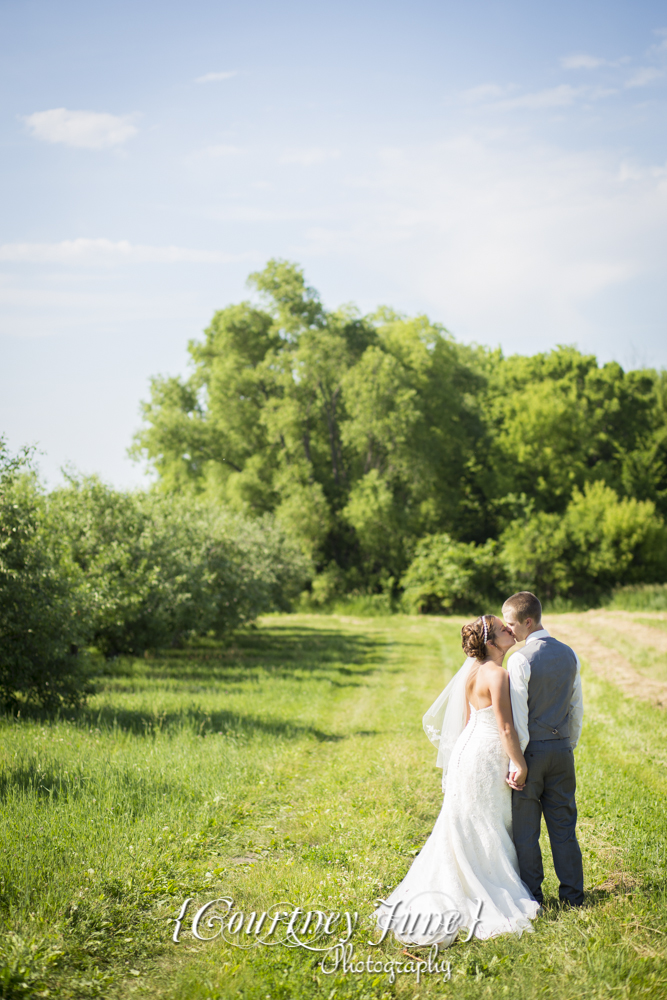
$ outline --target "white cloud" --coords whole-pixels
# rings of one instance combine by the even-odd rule
[[[620,179],[620,158],[600,153],[577,153],[526,141],[523,131],[508,131],[461,136],[439,145],[385,151],[377,168],[360,175],[344,212],[328,224],[321,221],[308,230],[308,239],[294,254],[320,255],[346,262],[351,275],[359,273],[367,286],[376,274],[386,276],[389,303],[413,302],[447,324],[455,334],[485,343],[503,341],[514,350],[536,351],[556,342],[583,341],[608,356],[610,334],[621,340],[623,325],[636,319],[618,307],[633,280],[649,281],[667,265],[667,181],[663,167]],[[356,291],[352,277],[352,297],[366,298],[368,290]]]
[[[660,181],[664,181],[667,177],[667,164],[660,166],[652,166],[648,167],[631,160],[626,160],[620,163],[618,176],[621,181],[644,181],[654,179]],[[663,193],[667,193],[667,188],[664,188]]]
[[[294,222],[298,221],[307,222],[312,222],[325,217],[329,217],[330,210],[324,207],[320,201],[316,208],[305,209],[300,207],[282,207],[270,208],[249,204],[226,205],[208,210],[207,214],[208,218],[221,222],[271,223]],[[276,238],[272,237],[272,241]]]
[[[230,71],[210,72],[195,79],[195,83],[202,83],[217,82],[232,78],[237,75],[237,70],[232,70]]]
[[[616,68],[624,65],[631,61],[630,56],[623,56],[615,60],[609,60],[590,55],[589,53],[579,52],[561,58],[560,62],[563,69],[575,70],[580,69],[591,70],[603,67],[607,67]]]
[[[95,239],[80,238],[56,243],[13,243],[0,245],[0,261],[18,263],[46,263],[72,265],[113,265],[121,263],[230,263],[244,259],[245,255],[231,254],[207,250],[199,250],[173,246],[156,246],[133,244],[127,241],[114,242],[107,239]]]
[[[511,110],[523,108],[536,110],[569,106],[573,104],[576,98],[584,92],[581,88],[575,88],[568,84],[563,84],[556,87],[499,101],[494,106],[501,110]]]
[[[585,97],[590,100],[599,100],[616,94],[619,92],[617,88],[599,87],[595,87],[585,92]]]
[[[111,114],[88,111],[74,111],[63,108],[57,108],[31,114],[24,119],[32,135],[41,140],[53,143],[60,143],[80,148],[101,149],[121,145],[136,134],[138,130],[132,122],[133,116],[116,116]]]
[[[662,28],[658,29],[655,29],[653,33],[658,36],[662,37],[662,41],[658,45],[650,46],[649,52],[663,52],[667,50],[667,28]]]
[[[475,103],[496,100],[507,96],[510,91],[516,89],[515,85],[503,86],[496,84],[482,84],[461,92],[461,98],[467,103]]]
[[[664,76],[664,71],[653,67],[645,67],[640,69],[629,79],[625,83],[626,88],[632,88],[645,86]]]
[[[607,87],[585,86],[576,87],[566,84],[530,93],[516,93],[520,89],[514,84],[503,86],[492,84],[485,84],[460,92],[457,96],[457,100],[468,106],[475,106],[482,111],[505,112],[524,109],[529,110],[542,110],[572,106],[577,100],[589,103],[618,93],[617,89]]]
[[[318,147],[310,148],[287,150],[279,159],[279,163],[284,164],[293,164],[306,166],[310,166],[320,164],[329,160],[339,158],[341,154],[339,150]]]
[[[608,64],[606,60],[584,53],[576,53],[562,58],[560,60],[562,68],[567,69],[594,69]]]
[[[231,158],[242,153],[242,149],[233,145],[219,144],[215,144],[194,151],[187,156],[188,161],[198,161],[217,160]]]
[[[537,110],[569,106],[579,97],[594,94],[589,88],[572,86],[565,84],[531,93],[517,94],[518,87],[514,84],[503,86],[495,84],[484,84],[458,93],[458,97],[465,105],[477,105],[483,109],[489,109],[493,111],[509,111],[517,109],[532,109]]]

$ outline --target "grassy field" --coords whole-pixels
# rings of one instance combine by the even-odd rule
[[[361,914],[355,954],[408,961],[394,941],[369,949],[366,919],[376,899],[395,887],[428,835],[441,805],[440,778],[420,717],[462,660],[456,619],[295,615],[269,618],[227,647],[213,643],[147,660],[116,663],[86,708],[57,719],[35,716],[3,720],[0,739],[2,813],[0,997],[154,997],[170,1000],[345,998],[436,997],[590,998],[667,997],[667,726],[660,692],[667,689],[667,614],[597,612],[559,616],[546,624],[558,635],[583,645],[586,720],[577,759],[580,842],[584,853],[587,905],[579,912],[560,911],[553,871],[547,863],[547,909],[531,935],[457,944],[443,956],[451,963],[451,981],[432,976],[370,974],[324,974],[312,953],[278,946],[240,951],[223,942],[197,942],[185,921],[179,945],[172,942],[173,919],[186,897],[193,897],[192,909],[215,897],[231,896],[244,911],[267,909],[280,900]]]

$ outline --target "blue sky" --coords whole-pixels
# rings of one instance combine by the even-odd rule
[[[152,374],[185,372],[187,339],[199,336],[215,309],[249,296],[244,279],[274,255],[298,261],[329,307],[353,300],[365,311],[383,303],[408,313],[426,313],[460,338],[526,354],[566,342],[626,366],[667,366],[667,10],[655,2],[390,2],[185,3],[4,0],[0,5],[0,115],[2,226],[0,241],[1,430],[13,448],[35,442],[50,483],[65,462],[124,486],[144,482],[143,471],[125,457]]]

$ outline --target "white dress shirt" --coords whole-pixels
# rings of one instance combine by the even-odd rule
[[[509,656],[508,669],[514,726],[518,736],[522,753],[529,742],[528,717],[528,687],[531,671],[530,664],[520,650]],[[576,672],[569,713],[570,735],[570,744],[574,750],[580,738],[583,722],[583,701],[579,659],[575,652],[576,662]],[[534,640],[550,637],[546,628],[530,633],[526,640],[526,644]],[[518,770],[516,765],[510,760],[509,772]]]

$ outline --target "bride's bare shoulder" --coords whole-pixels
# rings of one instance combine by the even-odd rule
[[[493,661],[488,661],[482,665],[485,669],[485,677],[486,683],[496,685],[502,685],[507,682],[508,677],[507,672],[504,668]]]
[[[481,666],[494,673],[506,674],[505,668],[492,660],[488,660],[483,662]]]

